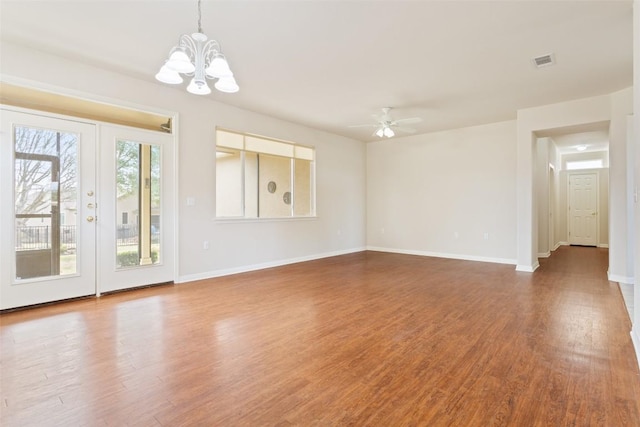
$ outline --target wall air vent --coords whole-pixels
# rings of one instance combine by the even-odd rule
[[[533,62],[536,67],[540,68],[553,65],[555,64],[554,54],[547,54],[545,55],[544,55],[533,58]]]

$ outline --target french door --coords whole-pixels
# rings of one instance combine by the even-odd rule
[[[98,251],[98,292],[106,292],[172,281],[174,276],[174,179],[173,151],[174,141],[172,135],[120,126],[102,126],[100,133],[100,188],[99,203],[101,215],[97,224],[99,244]]]
[[[88,123],[3,108],[1,112],[0,178],[0,309],[5,309],[61,300],[129,288],[172,281],[174,276],[174,138],[167,134],[113,125]]]
[[[0,242],[0,309],[10,308],[95,294],[96,290],[96,125],[1,109],[0,171],[0,228],[2,235]]]

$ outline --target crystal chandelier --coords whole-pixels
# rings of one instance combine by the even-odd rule
[[[183,82],[182,74],[192,77],[191,81],[187,88],[188,92],[199,95],[207,95],[212,92],[205,79],[218,79],[214,85],[217,90],[228,93],[236,93],[239,89],[225,57],[221,51],[219,43],[215,40],[208,40],[207,36],[202,32],[201,23],[201,0],[198,0],[198,31],[190,36],[185,34],[180,36],[178,44],[171,50],[168,58],[155,77],[159,81],[169,84],[179,84]]]

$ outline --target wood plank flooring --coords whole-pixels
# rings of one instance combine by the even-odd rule
[[[199,282],[145,289],[0,315],[1,426],[179,426],[346,426],[640,426],[640,376],[629,333],[631,325],[617,284],[606,281],[607,250],[594,248],[560,247],[534,274],[517,273],[512,266],[372,252],[364,252]]]

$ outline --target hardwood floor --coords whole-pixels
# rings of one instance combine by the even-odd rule
[[[416,425],[427,426],[640,426],[640,376],[629,333],[631,325],[617,284],[606,281],[607,250],[593,248],[561,247],[533,274],[515,272],[513,266],[370,252],[365,252],[199,282],[139,290],[0,315],[2,426],[198,425],[217,426],[343,426],[377,426]]]

